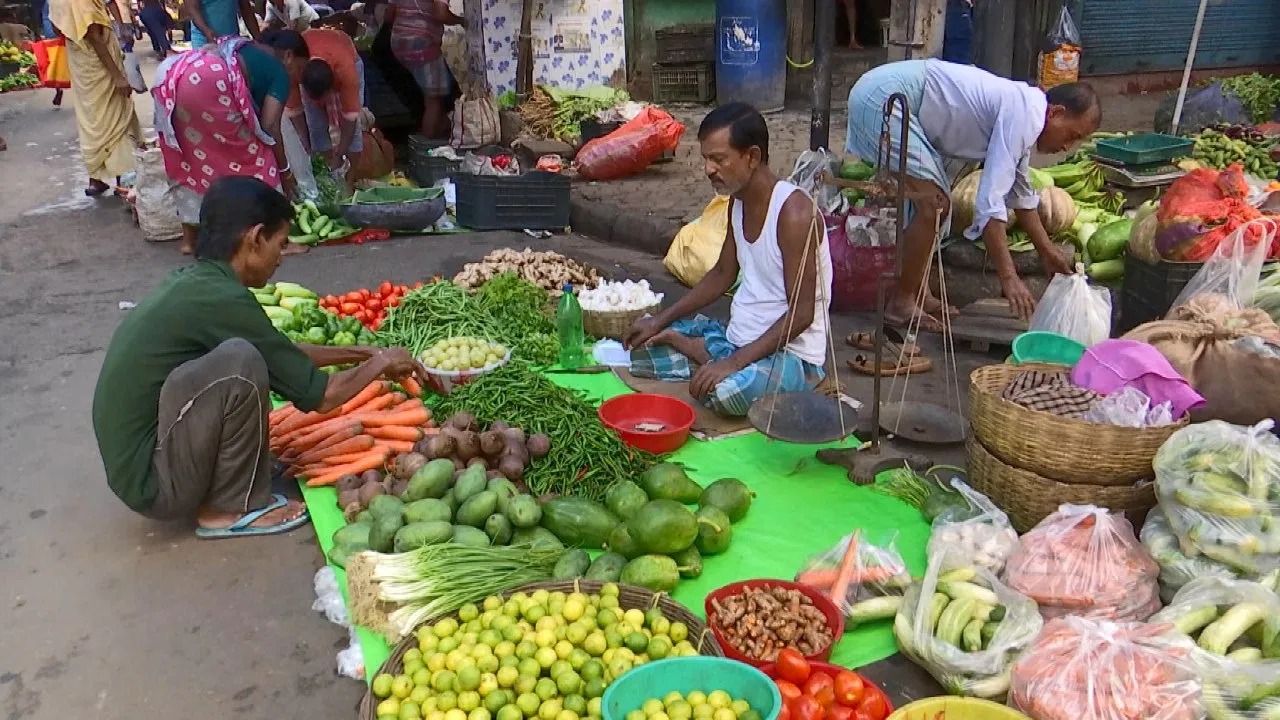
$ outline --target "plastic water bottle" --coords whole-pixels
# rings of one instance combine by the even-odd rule
[[[570,284],[565,284],[557,308],[556,319],[559,344],[559,361],[562,368],[573,369],[581,367],[585,362],[583,347],[585,340],[581,308]]]

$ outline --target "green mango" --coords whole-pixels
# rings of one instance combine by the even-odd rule
[[[628,561],[626,557],[616,552],[604,552],[593,561],[584,575],[585,579],[609,582],[615,582],[619,579],[621,571]]]
[[[497,504],[497,494],[491,491],[483,490],[471,496],[463,502],[456,512],[455,522],[460,525],[465,525],[477,528],[482,528],[490,516],[494,514]]]
[[[691,504],[697,502],[703,489],[687,475],[682,467],[673,463],[665,462],[656,464],[641,475],[639,485],[650,500],[673,500],[683,504]]]
[[[702,507],[714,506],[723,511],[729,518],[731,522],[736,523],[746,515],[750,507],[755,494],[741,481],[735,478],[723,478],[712,483],[702,490],[698,499],[698,504]]]
[[[629,519],[650,499],[642,488],[635,483],[628,480],[623,480],[616,483],[609,488],[605,496],[605,504],[608,509],[623,520]]]
[[[703,568],[702,556],[695,544],[684,551],[670,556],[677,564],[681,578],[690,579],[696,579],[702,574]]]
[[[534,498],[525,494],[521,494],[509,499],[504,513],[515,527],[520,529],[536,527],[541,520],[543,512],[542,508]]]
[[[520,528],[513,533],[511,544],[531,544],[535,547],[543,547],[555,549],[564,548],[563,543],[550,531],[541,527],[534,527],[530,528]]]
[[[405,525],[398,530],[394,536],[393,549],[396,553],[404,552],[428,545],[449,542],[453,537],[452,527],[448,521],[425,521],[423,522],[413,522]]]
[[[486,471],[482,465],[472,465],[459,474],[453,488],[454,496],[461,505],[473,496],[485,490],[487,484]],[[494,496],[496,508],[496,493]]]
[[[621,521],[602,505],[584,498],[565,496],[551,499],[542,504],[542,516],[540,525],[555,534],[561,541],[570,546],[599,549],[612,531]]]
[[[732,536],[732,525],[729,517],[724,511],[712,505],[708,505],[699,509],[695,514],[698,520],[697,531],[695,546],[701,555],[707,556],[719,554],[727,550],[731,542]]]
[[[500,513],[495,513],[486,520],[484,525],[484,529],[494,545],[506,545],[510,542],[513,532],[513,528],[511,523],[508,518]]]
[[[586,573],[592,563],[587,552],[579,548],[575,548],[565,553],[553,569],[552,579],[559,580],[564,580],[580,578]]]
[[[669,556],[652,554],[640,556],[627,563],[620,575],[620,582],[647,588],[655,592],[671,592],[678,585],[680,578],[679,565]]]
[[[404,506],[403,501],[396,497],[391,495],[380,495],[373,497],[367,508],[372,515],[377,519],[390,516],[394,516],[397,520],[401,519]]]
[[[666,499],[657,499],[646,504],[626,523],[631,535],[644,552],[654,554],[669,554],[683,551],[694,543],[698,535],[699,520],[689,508],[677,501]]]
[[[628,559],[634,558],[644,554],[644,550],[631,534],[628,524],[624,523],[614,528],[605,542],[605,548],[614,553],[619,554]]]
[[[474,527],[463,525],[456,525],[452,527],[452,535],[451,542],[462,545],[466,545],[476,547],[486,547],[491,544],[489,536],[485,532]]]
[[[403,494],[404,500],[410,502],[431,498],[441,498],[449,489],[454,470],[452,460],[437,459],[427,463],[417,470],[411,478]]]
[[[403,516],[406,523],[441,521],[448,523],[452,522],[453,510],[444,500],[432,498],[426,498],[407,503],[403,510]]]

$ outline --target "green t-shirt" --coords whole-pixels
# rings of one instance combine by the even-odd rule
[[[129,313],[111,338],[95,392],[93,407],[93,423],[110,488],[131,508],[142,513],[152,506],[158,490],[152,462],[158,435],[158,407],[162,387],[171,372],[181,365],[206,354],[228,339],[244,338],[260,351],[269,370],[270,388],[304,410],[312,410],[322,402],[328,378],[307,356],[274,328],[260,306],[226,262],[200,260],[172,272],[161,285]]]

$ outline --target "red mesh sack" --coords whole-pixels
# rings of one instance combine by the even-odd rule
[[[609,135],[588,142],[578,151],[575,160],[578,173],[585,179],[598,181],[618,179],[641,172],[666,152],[675,149],[685,128],[667,113],[657,108],[647,107],[642,113]]]

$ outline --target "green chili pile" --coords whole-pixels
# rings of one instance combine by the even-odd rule
[[[438,416],[444,418],[465,410],[485,423],[500,420],[517,422],[527,433],[545,433],[551,440],[550,454],[534,463],[523,479],[533,495],[554,494],[571,495],[601,501],[608,488],[618,480],[635,478],[657,461],[656,457],[629,447],[598,421],[596,409],[581,394],[557,385],[546,377],[529,369],[525,364],[513,362],[454,389],[437,403]]]

